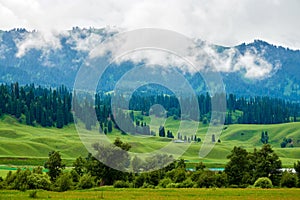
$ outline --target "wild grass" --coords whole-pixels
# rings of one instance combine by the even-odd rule
[[[177,199],[186,200],[202,199],[209,200],[221,200],[225,199],[236,200],[261,200],[265,199],[280,200],[284,199],[295,200],[299,198],[300,189],[249,189],[251,188],[243,189],[232,189],[228,188],[224,189],[217,189],[213,188],[207,189],[198,189],[194,188],[184,189],[117,189],[110,187],[103,187],[89,190],[73,191],[69,191],[61,193],[57,192],[53,192],[38,190],[36,194],[36,199],[114,199],[129,200],[133,199],[140,200],[150,199],[148,200],[168,199],[173,200]],[[30,195],[32,191],[28,191],[24,192],[9,190],[0,190],[0,200],[13,199],[30,199]]]
[[[238,124],[225,126],[220,137],[221,143],[217,142],[211,152],[204,158],[199,158],[199,152],[204,140],[208,125],[199,124],[196,135],[202,139],[202,142],[196,143],[173,144],[171,139],[158,137],[158,129],[161,120],[152,116],[150,117],[144,117],[144,121],[146,121],[157,134],[155,137],[146,137],[139,135],[123,135],[118,131],[114,129],[113,132],[106,135],[100,134],[97,127],[92,131],[88,131],[84,130],[84,136],[92,143],[102,139],[113,141],[116,137],[120,137],[122,141],[129,142],[132,146],[131,152],[144,153],[150,153],[156,150],[159,150],[169,144],[175,150],[188,148],[181,157],[190,162],[197,162],[202,161],[209,167],[223,167],[227,161],[227,157],[234,146],[241,146],[252,152],[254,148],[260,148],[262,144],[260,140],[262,131],[267,131],[269,135],[269,142],[282,161],[284,167],[292,167],[295,162],[300,159],[300,126],[299,122],[293,123],[270,125],[242,125]],[[62,129],[52,128],[33,127],[18,123],[13,117],[5,116],[0,119],[0,165],[12,166],[16,165],[27,166],[32,166],[43,165],[47,158],[50,151],[55,150],[60,152],[65,162],[69,167],[78,156],[86,157],[88,153],[77,132],[74,123]],[[164,125],[166,130],[171,130],[176,138],[180,121],[174,119],[170,116]],[[284,137],[294,139],[295,148],[281,148],[280,145]],[[194,134],[188,125],[193,125],[193,122],[186,122],[185,133],[188,137]]]

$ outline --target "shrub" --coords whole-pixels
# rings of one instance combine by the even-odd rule
[[[4,178],[0,177],[0,189],[5,189],[6,187],[6,182],[2,179]]]
[[[113,185],[115,189],[116,188],[129,188],[130,186],[130,184],[129,183],[122,180],[119,180],[115,181]]]
[[[80,176],[79,182],[77,186],[80,189],[88,189],[93,187],[95,183],[94,182],[93,177],[89,174],[84,174],[81,178]]]
[[[9,185],[14,181],[15,177],[15,173],[12,173],[12,171],[9,171],[6,176],[5,181],[7,185]]]
[[[179,183],[170,183],[165,187],[168,188],[179,188]]]
[[[273,187],[272,182],[269,178],[265,177],[260,177],[262,178],[259,178],[255,181],[254,186],[254,187],[265,188],[271,188]]]
[[[24,170],[18,169],[16,173],[15,174],[14,179],[12,183],[10,185],[11,188],[14,189],[22,191],[27,191],[25,190],[29,189],[28,181],[28,177],[32,174],[31,173],[29,169]]]
[[[210,171],[205,171],[201,173],[196,183],[197,183],[197,187],[202,188],[206,188],[215,187],[216,177],[214,172]]]
[[[142,187],[145,181],[145,176],[146,175],[142,174],[138,176],[137,176],[134,181],[134,186],[135,188],[139,188]]]
[[[228,185],[228,179],[226,173],[222,172],[220,172],[216,174],[215,177],[215,185],[220,188],[223,187],[227,187]]]
[[[31,191],[29,193],[29,198],[36,198],[37,196],[37,191],[35,190]]]
[[[56,179],[53,190],[56,191],[62,192],[71,189],[71,188],[73,184],[71,177],[69,173],[64,173],[62,174]]]
[[[204,117],[202,121],[203,124],[208,124],[208,120],[207,117]]]
[[[150,184],[146,182],[142,185],[142,188],[148,188],[155,189],[155,186]]]
[[[174,169],[166,173],[168,174],[166,176],[171,179],[172,179],[173,182],[178,183],[183,182],[186,178],[186,173],[184,169],[178,168],[176,169]]]
[[[28,177],[28,183],[27,181],[29,188],[30,189],[38,189],[49,190],[50,188],[51,182],[49,176],[45,174],[34,174],[36,173],[32,174]]]
[[[162,179],[159,183],[159,187],[166,188],[168,184],[172,183],[172,180],[169,178],[166,178]]]
[[[298,186],[297,185],[297,177],[293,174],[292,174],[289,172],[285,171],[282,176],[281,181],[280,180],[281,187],[286,187],[290,188]]]
[[[79,182],[80,176],[76,170],[72,169],[70,172],[71,177],[73,182]]]
[[[282,147],[280,148],[284,148],[288,145],[287,144],[284,140],[283,142],[281,142],[280,146]]]
[[[230,186],[229,184],[229,188],[239,188],[239,186],[235,184],[231,184]]]
[[[198,170],[194,172],[192,172],[191,176],[190,176],[192,181],[196,182],[199,178],[203,172],[203,170]]]
[[[43,170],[42,172],[43,168],[39,166],[38,167],[34,167],[32,170],[32,173],[39,174],[43,174]]]
[[[197,163],[195,167],[196,171],[203,170],[206,168],[206,167],[203,162],[198,162],[200,163]]]
[[[7,188],[6,187],[6,185],[4,181],[0,182],[0,190],[3,189]]]
[[[159,171],[153,171],[149,173],[147,173],[147,175],[146,179],[147,183],[149,183],[151,185],[156,186],[158,185],[160,180],[160,176],[158,172]]]
[[[184,181],[186,178],[186,173],[185,169],[176,169],[174,180],[176,183],[180,183]]]
[[[180,188],[192,188],[194,186],[194,182],[189,178],[187,179],[181,183],[179,185]]]

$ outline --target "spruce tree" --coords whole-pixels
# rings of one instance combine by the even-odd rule
[[[65,167],[65,166],[62,162],[61,156],[59,152],[57,151],[53,151],[49,153],[49,157],[44,166],[47,170],[48,168],[48,172],[47,172],[50,177],[51,181],[53,181],[54,182],[58,176],[62,173],[62,171]]]
[[[216,135],[212,134],[212,142],[215,143],[216,141],[215,136]]]
[[[64,125],[64,117],[62,107],[63,106],[59,103],[57,107],[57,112],[56,127],[58,128],[62,128]]]
[[[30,112],[27,107],[26,105],[25,108],[25,112],[26,124],[28,125],[32,125],[31,119]]]
[[[261,141],[264,145],[265,143],[265,135],[264,131],[262,131],[261,136]]]
[[[159,131],[159,136],[161,137],[165,137],[166,135],[165,136],[165,131],[164,126],[160,126]]]
[[[112,121],[110,120],[108,121],[108,125],[107,129],[110,134],[112,131]]]

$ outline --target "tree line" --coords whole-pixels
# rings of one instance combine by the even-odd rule
[[[228,116],[233,113],[237,110],[243,111],[242,117],[238,118],[237,123],[248,124],[272,124],[292,122],[296,122],[299,115],[299,111],[300,107],[299,103],[296,103],[276,98],[266,97],[268,96],[260,97],[251,97],[247,99],[242,97],[243,98],[236,98],[234,94],[230,94],[227,99],[227,105],[229,112]],[[230,119],[227,120],[230,122]]]
[[[252,152],[247,151],[241,147],[234,147],[230,154],[224,171],[215,172],[210,170],[201,162],[197,163],[192,171],[186,169],[186,164],[183,159],[173,160],[172,156],[158,154],[145,160],[135,157],[131,158],[127,155],[132,145],[121,141],[118,137],[110,146],[104,146],[100,144],[94,144],[93,146],[96,151],[96,155],[88,154],[86,158],[78,157],[74,162],[71,170],[66,170],[59,152],[53,151],[49,153],[49,157],[44,166],[47,172],[43,173],[43,167],[37,167],[32,170],[26,169],[19,169],[14,173],[10,171],[4,179],[0,177],[0,189],[15,189],[24,191],[28,189],[39,189],[59,191],[64,191],[74,189],[86,189],[99,186],[108,185],[112,185],[117,188],[199,188],[222,187],[236,187],[240,188],[251,187],[269,188],[274,187],[300,187],[300,161],[294,164],[295,173],[288,171],[283,172],[280,160],[269,144],[264,144],[261,149],[256,149]],[[99,158],[105,159],[104,161],[110,165],[119,169],[131,168],[134,172],[127,172],[119,171],[108,166],[99,161]],[[110,155],[111,157],[103,157],[103,155]],[[112,159],[114,162],[109,163]]]
[[[6,84],[0,84],[0,115],[7,114],[14,116],[21,122],[23,122],[29,125],[40,125],[44,127],[49,127],[54,126],[58,128],[61,128],[69,123],[73,122],[73,116],[71,112],[71,108],[72,96],[66,87],[62,86],[57,89],[49,89],[40,87],[35,87],[34,84],[22,86],[16,83],[10,85]]]
[[[243,124],[273,124],[291,122],[295,122],[300,115],[300,107],[299,103],[284,100],[276,98],[266,97],[251,97],[247,98],[243,97],[237,97],[233,93],[226,96],[227,111],[226,120],[225,119],[226,124],[238,123]],[[132,97],[129,105],[129,109],[143,112],[147,116],[152,105],[158,104],[163,106],[167,112],[167,117],[172,116],[176,119],[181,118],[189,118],[194,119],[197,117],[201,121],[205,123],[209,122],[211,111],[211,103],[225,97],[219,94],[212,97],[207,93],[198,95],[197,98],[199,110],[199,116],[196,115],[196,109],[194,109],[195,105],[193,105],[191,97],[180,97],[183,105],[190,108],[186,116],[181,116],[181,109],[177,97],[172,95],[159,94],[157,95],[147,95],[139,93],[135,93]],[[242,111],[239,115],[236,111]],[[235,119],[233,119],[233,115],[236,115]]]
[[[151,114],[162,115],[164,113],[153,111],[153,105],[161,105],[165,110],[166,117],[173,116],[174,119],[184,119],[201,120],[204,124],[210,122],[210,119],[212,102],[216,102],[226,96],[221,94],[211,97],[208,93],[197,95],[197,99],[199,110],[199,114],[193,103],[193,98],[183,96],[179,98],[181,102],[181,106],[177,97],[171,94],[160,94],[134,93],[130,98],[129,105],[122,105],[125,97],[119,94],[108,94],[101,91],[94,96],[90,95],[81,96],[74,93],[74,95],[64,86],[55,89],[49,88],[36,87],[34,84],[21,86],[17,83],[9,84],[0,84],[0,115],[7,114],[14,116],[20,121],[30,125],[40,125],[44,127],[49,127],[53,126],[60,128],[74,121],[72,111],[74,111],[76,116],[85,123],[87,129],[90,129],[98,123],[99,123],[102,131],[110,132],[110,120],[116,128],[122,127],[124,132],[131,132],[144,133],[148,134],[150,130],[148,126],[137,122],[143,120],[135,119],[134,113],[129,111],[127,106],[132,111],[139,111],[146,116]],[[226,98],[227,110],[225,123],[228,124],[238,123],[243,124],[273,124],[297,121],[300,115],[300,104],[275,98],[265,97],[250,97],[252,98],[237,97],[230,93]],[[111,106],[112,96],[120,109],[116,109],[112,110]],[[183,106],[187,113],[180,113]],[[72,110],[72,104],[77,109]],[[93,113],[96,113],[96,117],[93,117]],[[124,112],[125,108],[128,112]]]
[[[177,97],[173,95],[159,94],[135,93],[131,96],[129,101],[125,100],[128,97],[117,94],[106,94],[102,92],[95,95],[95,98],[89,95],[80,98],[74,97],[75,106],[79,108],[74,112],[77,117],[85,123],[87,130],[99,123],[100,125],[100,132],[110,132],[108,129],[108,124],[111,120],[114,126],[123,133],[152,134],[148,125],[144,125],[141,119],[136,119],[132,111],[139,111],[145,116],[154,114],[158,117],[172,117],[176,120],[181,119],[201,120],[204,125],[210,122],[212,102],[217,102],[225,96],[221,94],[212,97],[208,94],[202,94],[197,96],[198,105],[193,105],[193,101],[191,97],[179,97],[183,103],[180,105]],[[300,104],[275,98],[265,97],[255,97],[251,98],[237,97],[230,93],[226,98],[227,110],[225,124],[272,124],[292,122],[296,122],[300,114]],[[112,97],[117,104],[117,108],[111,108]],[[161,105],[165,111],[157,111],[156,105]],[[182,106],[185,106],[186,113],[181,113]],[[91,113],[95,110],[96,114],[96,119]],[[199,114],[197,111],[194,106],[199,106]],[[163,133],[158,134],[163,136]]]

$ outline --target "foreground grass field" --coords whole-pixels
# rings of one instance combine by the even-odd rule
[[[211,200],[225,199],[236,200],[264,200],[262,199],[283,200],[285,199],[290,200],[294,200],[299,199],[300,189],[116,189],[109,187],[103,187],[90,190],[74,191],[63,192],[63,193],[44,191],[37,191],[37,199],[120,199],[129,200],[133,199],[138,200],[152,200],[150,199],[156,200],[160,199],[177,200],[190,200],[200,199]],[[31,191],[22,192],[18,191],[7,190],[1,191],[0,189],[0,200],[13,199],[30,199],[29,195]]]
[[[48,156],[48,153],[53,150],[60,151],[65,163],[70,167],[75,158],[81,156],[86,157],[88,152],[80,139],[76,130],[75,125],[70,125],[62,129],[53,128],[46,128],[27,126],[18,122],[13,117],[5,116],[0,119],[0,165],[13,166],[32,166],[43,165]],[[230,152],[234,146],[241,146],[245,148],[249,151],[253,151],[253,148],[260,148],[262,144],[260,143],[261,131],[268,131],[269,137],[269,141],[276,153],[279,155],[284,167],[292,167],[295,162],[300,159],[300,124],[300,122],[294,123],[271,125],[231,125],[225,127],[220,137],[221,143],[216,143],[212,151],[204,158],[199,158],[199,151],[203,143],[179,144],[175,144],[173,148],[185,148],[188,144],[188,150],[181,156],[190,163],[203,162],[209,167],[223,167],[228,161],[226,157]],[[119,131],[113,130],[114,131],[106,136],[113,141],[116,137],[120,137],[122,141],[129,142],[132,146],[131,151],[141,153],[150,153],[163,147],[172,142],[172,140],[167,138],[153,137],[144,137],[128,135],[121,135]],[[170,130],[176,135],[181,121],[173,120],[171,117],[166,120],[165,129]],[[280,144],[285,137],[294,139],[295,148],[280,148]],[[151,125],[151,130],[157,130],[161,122],[154,118],[144,117],[144,121]],[[204,140],[208,126],[200,124],[197,131],[197,136]],[[96,128],[94,133],[98,138],[99,134]],[[186,127],[187,134],[189,134],[189,127]],[[5,174],[10,169],[4,168]],[[4,175],[1,171],[1,166],[0,166],[0,176]]]

